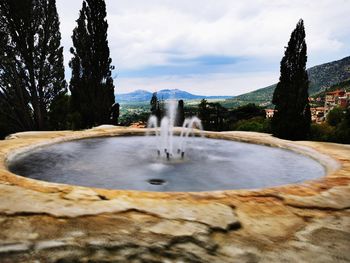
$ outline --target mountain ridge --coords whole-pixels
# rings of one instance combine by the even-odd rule
[[[317,94],[338,83],[345,81],[350,78],[350,55],[341,59],[325,63],[311,67],[307,70],[310,82],[309,87],[309,95],[311,96]],[[255,90],[254,91],[242,94],[230,99],[225,100],[224,105],[229,106],[239,106],[248,103],[254,103],[263,106],[267,106],[271,104],[273,93],[276,87],[277,83],[276,83],[269,86]]]
[[[185,100],[202,99],[225,99],[235,97],[233,96],[213,96],[197,95],[178,89],[163,89],[159,91],[158,90],[157,95],[158,99],[164,99],[162,100],[173,99],[181,99]],[[145,90],[139,89],[129,93],[117,94],[115,94],[116,98],[116,101],[121,102],[138,102],[149,101],[151,98],[153,93]]]

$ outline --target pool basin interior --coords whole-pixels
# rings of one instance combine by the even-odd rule
[[[19,175],[44,181],[100,188],[129,190],[182,192],[193,191],[206,191],[240,189],[255,189],[295,183],[301,183],[306,180],[318,178],[325,175],[325,170],[321,164],[310,158],[285,149],[225,140],[212,139],[196,137],[190,138],[186,144],[186,151],[183,159],[176,157],[168,159],[158,156],[156,137],[134,136],[122,137],[92,138],[65,142],[37,148],[31,151],[16,155],[8,164],[10,171]],[[175,145],[180,138],[175,137]]]

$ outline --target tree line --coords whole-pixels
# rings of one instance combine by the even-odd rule
[[[185,119],[196,115],[201,119],[204,130],[214,131],[218,131],[241,130],[248,129],[252,131],[269,132],[269,125],[265,117],[265,109],[256,105],[251,103],[234,109],[228,109],[217,102],[209,102],[203,98],[197,106],[185,106],[184,101],[180,99],[177,106],[177,111],[175,125],[178,126],[182,126]],[[159,100],[156,92],[154,92],[150,101],[150,113],[156,117],[160,123],[161,118],[166,115],[165,104],[163,100]],[[139,115],[140,121],[146,121],[147,118]],[[249,119],[249,125],[246,123]]]
[[[51,130],[72,128],[77,129],[87,128],[106,123],[117,123],[119,111],[119,105],[115,104],[113,79],[111,73],[114,68],[111,63],[107,37],[108,24],[106,18],[106,6],[104,0],[83,0],[77,23],[72,35],[73,45],[70,50],[73,56],[69,63],[72,73],[69,85],[65,82],[63,59],[63,48],[61,44],[60,24],[55,0],[0,0],[0,137],[15,132],[31,130]]]

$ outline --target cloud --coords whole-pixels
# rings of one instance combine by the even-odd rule
[[[125,83],[133,83],[132,79],[137,78],[136,83],[142,78],[145,82],[154,81],[156,77],[173,79],[186,86],[191,86],[190,82],[185,82],[189,75],[194,76],[199,82],[205,73],[206,83],[218,83],[216,77],[221,73],[230,77],[222,81],[223,86],[230,79],[235,90],[243,90],[242,87],[253,87],[259,78],[253,75],[268,71],[270,75],[278,75],[278,66],[291,33],[300,17],[304,19],[306,30],[306,39],[308,46],[308,66],[311,66],[348,56],[350,52],[350,18],[348,14],[350,7],[350,1],[346,0],[291,1],[283,0],[250,0],[242,1],[220,0],[170,0],[106,0],[109,26],[108,36],[111,55],[118,75],[117,86],[123,91]],[[70,57],[68,49],[71,45],[71,35],[83,1],[75,0],[67,4],[67,0],[56,0],[61,21],[62,38],[65,49],[65,60],[66,66]],[[214,87],[207,84],[203,86],[203,93],[213,91]],[[226,89],[215,85],[215,92]],[[246,75],[245,82],[240,78]],[[258,87],[264,87],[263,81]],[[214,77],[209,82],[208,76]],[[172,83],[176,87],[178,83]]]

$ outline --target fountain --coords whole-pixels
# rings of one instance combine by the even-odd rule
[[[291,183],[300,183],[309,179],[314,179],[324,175],[325,170],[318,162],[310,158],[288,150],[260,145],[227,140],[213,139],[195,135],[202,134],[202,128],[201,121],[196,117],[185,119],[181,127],[176,127],[176,115],[177,103],[173,99],[166,103],[166,115],[159,121],[155,115],[150,117],[148,123],[148,136],[142,136],[142,130],[135,132],[140,136],[116,136],[75,140],[41,147],[16,155],[7,165],[12,172],[31,178],[52,182],[94,187],[132,190],[177,192],[182,191],[204,191],[263,188]],[[215,133],[215,137],[225,139],[220,133]],[[150,149],[154,149],[154,154],[150,153]],[[199,134],[194,128],[199,128]],[[118,128],[118,132],[124,131]]]
[[[152,131],[150,129],[154,128],[154,133],[157,139],[157,143],[156,144],[158,156],[170,160],[170,158],[184,159],[188,137],[192,135],[194,136],[194,128],[198,128],[201,132],[203,129],[201,122],[201,120],[197,117],[186,118],[183,123],[180,134],[178,143],[175,145],[174,137],[175,129],[174,130],[175,125],[177,109],[177,100],[170,100],[166,102],[166,116],[163,117],[160,122],[160,127],[158,127],[158,119],[155,115],[151,115],[148,121],[148,128],[147,135],[151,135]]]

